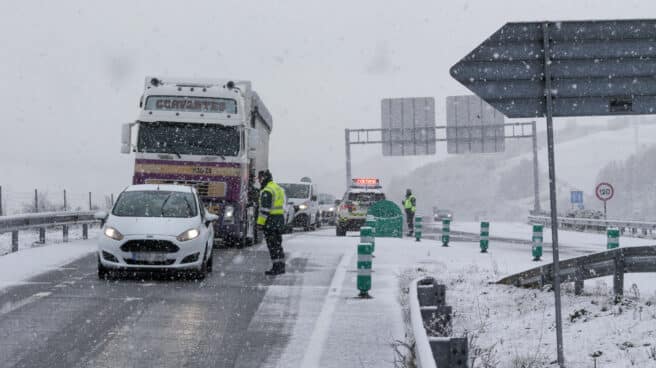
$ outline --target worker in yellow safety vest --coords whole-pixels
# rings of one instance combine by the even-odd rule
[[[277,275],[285,273],[285,267],[284,252],[282,246],[282,235],[285,226],[284,219],[284,206],[286,198],[284,190],[273,181],[272,174],[267,170],[258,172],[258,178],[260,182],[260,187],[259,214],[257,220],[258,228],[264,231],[266,241],[267,245],[273,265],[271,269],[265,272],[266,275]]]
[[[416,209],[416,197],[412,193],[411,189],[407,189],[405,198],[402,203],[405,210],[407,222],[408,230],[408,236],[412,236],[414,233],[414,220]]]

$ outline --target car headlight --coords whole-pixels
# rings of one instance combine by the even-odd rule
[[[182,241],[181,242],[190,240],[194,239],[198,237],[200,233],[198,229],[194,228],[192,228],[182,233],[176,237],[178,241]]]
[[[229,205],[225,207],[224,212],[224,219],[232,219],[234,215],[234,207]]]
[[[334,212],[335,210],[335,208],[331,207],[331,209],[330,207],[328,211],[330,212]]]
[[[299,204],[299,209],[302,210],[304,210],[308,208],[309,207],[305,204],[301,204],[300,206]]]
[[[105,236],[114,240],[121,241],[124,237],[118,230],[112,227],[106,227],[104,231]]]

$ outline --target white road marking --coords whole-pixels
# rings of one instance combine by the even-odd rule
[[[352,262],[353,254],[351,251],[342,255],[341,260],[336,269],[323,305],[310,338],[310,341],[304,355],[301,367],[319,367],[326,338],[330,327],[332,316],[339,298],[347,269]]]
[[[38,292],[29,297],[14,303],[10,302],[6,303],[0,307],[0,315],[8,314],[9,313],[24,306],[40,299],[48,296],[52,294],[52,292]]]

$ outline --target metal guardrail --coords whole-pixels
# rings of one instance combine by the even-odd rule
[[[575,282],[575,294],[581,294],[584,284],[584,280],[607,276],[613,276],[613,289],[616,296],[623,296],[624,282],[624,273],[631,273],[656,272],[656,246],[633,247],[621,248],[570,259],[559,262],[561,282]],[[506,277],[496,283],[500,284],[513,285],[520,287],[539,288],[545,285],[553,283],[553,264],[548,264]]]
[[[590,229],[592,230],[603,231],[609,227],[614,227],[619,228],[623,235],[627,233],[636,235],[640,234],[644,236],[653,235],[656,230],[656,222],[636,221],[632,221],[612,219],[607,220],[601,219],[580,218],[566,217],[558,217],[558,225],[565,229],[586,230]],[[527,220],[531,223],[543,224],[545,226],[550,226],[551,222],[550,218],[546,216],[539,216],[529,215]]]
[[[94,212],[88,211],[82,212],[47,212],[8,216],[0,216],[0,234],[12,232],[12,252],[18,251],[18,234],[20,230],[39,229],[39,243],[45,243],[45,229],[51,227],[62,226],[63,239],[64,243],[68,241],[68,230],[70,225],[83,225],[83,239],[88,239],[88,225],[99,222],[94,217]]]
[[[446,305],[445,286],[440,284],[432,277],[422,277],[411,282],[409,293],[409,304],[411,324],[415,341],[415,354],[417,367],[424,368],[450,368],[467,367],[468,351],[467,337],[456,338],[448,336],[452,331],[451,322],[452,308]]]

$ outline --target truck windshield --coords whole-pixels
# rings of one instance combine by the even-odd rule
[[[197,216],[196,203],[193,194],[189,193],[164,191],[128,191],[122,193],[119,197],[113,211],[114,216],[129,217],[171,217],[186,218]]]
[[[137,147],[139,152],[154,153],[166,153],[211,156],[237,156],[240,151],[240,133],[237,127],[209,124],[162,122],[140,123]]]
[[[309,185],[301,184],[281,183],[283,184],[279,184],[285,191],[287,198],[309,198]]]

